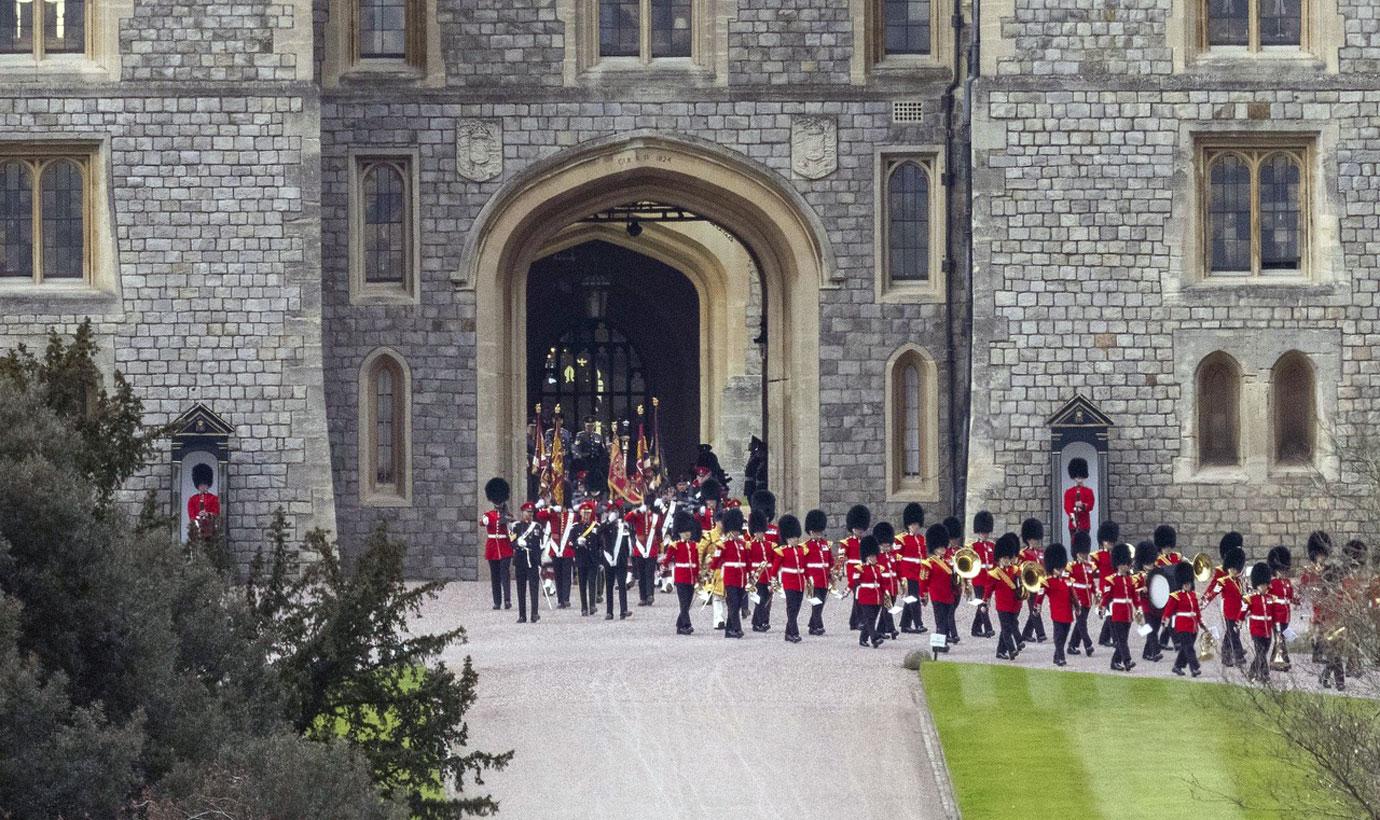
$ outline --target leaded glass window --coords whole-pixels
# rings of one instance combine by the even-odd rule
[[[1208,275],[1256,276],[1305,274],[1304,251],[1306,243],[1305,180],[1305,152],[1300,149],[1281,150],[1272,148],[1246,149],[1207,149],[1206,233],[1207,269]]]
[[[930,168],[919,160],[907,159],[896,162],[888,175],[886,189],[886,267],[888,279],[893,282],[921,282],[929,280],[931,271],[930,220],[931,191]]]
[[[27,279],[33,282],[86,279],[90,269],[89,227],[87,212],[89,197],[89,158],[85,156],[5,156],[0,152],[0,279]]]

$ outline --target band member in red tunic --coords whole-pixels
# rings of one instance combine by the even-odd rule
[[[1045,548],[1042,559],[1046,574],[1044,593],[1049,604],[1051,621],[1053,625],[1054,651],[1054,664],[1061,667],[1066,665],[1065,648],[1074,623],[1075,597],[1067,571],[1068,561],[1067,549],[1056,541]]]
[[[955,636],[954,611],[957,605],[959,584],[952,564],[953,552],[948,545],[948,530],[941,524],[934,524],[927,529],[925,538],[930,551],[925,566],[927,578],[927,595],[933,607],[935,632],[945,634],[947,643],[952,643]]]
[[[1183,676],[1186,665],[1194,678],[1202,674],[1195,647],[1198,632],[1201,627],[1201,613],[1200,604],[1194,588],[1195,580],[1192,566],[1186,562],[1180,562],[1174,566],[1174,579],[1179,588],[1171,594],[1163,610],[1163,620],[1173,633],[1177,654],[1172,670],[1176,675]]]
[[[659,540],[658,515],[652,506],[656,503],[644,497],[643,503],[634,508],[625,515],[624,520],[629,528],[629,536],[632,540],[631,561],[633,576],[639,592],[638,606],[648,606],[653,597],[655,586],[655,575]]]
[[[985,592],[989,599],[994,599],[1000,630],[997,647],[997,658],[1005,660],[1014,660],[1019,651],[1018,638],[1018,617],[1021,610],[1021,588],[1019,580],[1019,571],[1016,564],[1020,548],[1019,538],[1013,533],[1006,533],[996,541],[993,551],[996,565],[989,574],[989,582]]]
[[[825,634],[823,619],[823,610],[829,594],[830,586],[830,574],[833,564],[833,555],[830,542],[825,536],[827,528],[827,519],[823,510],[813,509],[806,514],[804,526],[807,540],[805,544],[808,575],[812,588],[811,613],[808,625],[808,631],[813,637]]]
[[[922,634],[928,631],[923,622],[924,592],[921,585],[923,570],[927,557],[927,540],[921,531],[924,521],[924,511],[920,504],[911,502],[904,507],[902,517],[905,530],[899,540],[895,558],[899,575],[904,588],[904,601],[900,622],[900,633]]]
[[[991,536],[994,529],[994,522],[992,514],[985,510],[980,510],[973,518],[974,541],[970,546],[978,555],[980,563],[980,571],[972,581],[975,599],[982,602],[977,606],[971,629],[971,636],[976,637],[992,637],[994,633],[988,601],[988,586],[992,581],[988,575],[995,566],[994,543]]]
[[[1283,661],[1282,671],[1288,671],[1291,666],[1291,660],[1288,650],[1286,632],[1289,628],[1292,616],[1292,608],[1298,601],[1290,576],[1292,560],[1290,550],[1284,546],[1277,546],[1268,552],[1267,561],[1274,575],[1269,585],[1269,611],[1273,627],[1275,638],[1279,645]]]
[[[1069,566],[1069,584],[1073,593],[1075,609],[1075,622],[1066,652],[1076,655],[1085,652],[1090,658],[1093,653],[1093,643],[1088,630],[1087,621],[1093,605],[1093,596],[1096,585],[1096,567],[1089,558],[1090,540],[1088,532],[1079,532],[1074,535],[1072,547],[1073,559]]]
[[[1100,598],[1106,591],[1112,577],[1115,573],[1115,568],[1112,562],[1111,553],[1113,547],[1120,542],[1120,528],[1116,522],[1108,520],[1100,523],[1097,535],[1098,548],[1090,557],[1096,566],[1096,592]],[[1112,648],[1111,630],[1112,622],[1104,617],[1099,635],[1098,645]]]
[[[858,549],[859,563],[850,571],[850,584],[858,610],[859,646],[875,648],[879,647],[884,639],[872,631],[877,620],[882,601],[882,574],[876,562],[878,547],[875,537],[863,534],[859,539]]]
[[[775,555],[775,546],[768,540],[767,533],[769,525],[765,512],[759,507],[750,511],[748,527],[749,531],[750,579],[753,583],[756,602],[752,612],[752,631],[764,633],[770,631],[770,620],[772,599],[770,567]]]
[[[1203,603],[1210,604],[1219,594],[1222,599],[1222,608],[1225,630],[1221,648],[1221,661],[1224,666],[1246,666],[1246,656],[1241,637],[1241,625],[1246,616],[1245,599],[1247,578],[1242,577],[1246,559],[1245,553],[1240,545],[1228,545],[1223,555],[1223,575],[1210,586],[1203,599]]]
[[[1089,469],[1086,460],[1082,458],[1074,458],[1069,461],[1067,471],[1074,484],[1065,491],[1063,501],[1064,511],[1067,517],[1070,542],[1075,532],[1090,532],[1091,513],[1095,507],[1095,493],[1085,483],[1089,476]]]
[[[214,472],[210,465],[205,463],[199,463],[192,467],[192,480],[197,492],[188,498],[187,509],[190,533],[201,538],[209,538],[214,534],[219,524],[221,509],[218,497],[210,491],[214,481]]]
[[[510,609],[510,570],[513,553],[509,526],[510,522],[506,509],[506,505],[510,495],[510,488],[507,481],[499,477],[493,477],[485,485],[485,497],[494,506],[481,517],[480,523],[485,533],[485,559],[489,564],[493,610]]]
[[[1130,544],[1116,544],[1110,552],[1115,571],[1108,581],[1106,594],[1103,600],[1103,606],[1107,611],[1107,617],[1112,623],[1112,636],[1114,649],[1110,668],[1115,671],[1129,671],[1137,665],[1131,659],[1128,642],[1129,634],[1135,611],[1140,605],[1138,584],[1132,572],[1133,559]]]
[[[1159,641],[1159,616],[1161,611],[1151,605],[1148,594],[1149,574],[1155,567],[1158,551],[1153,541],[1147,540],[1136,543],[1134,554],[1134,576],[1137,587],[1137,598],[1145,623],[1151,627],[1145,638],[1141,659],[1153,662],[1157,662],[1163,659],[1162,647]]]
[[[678,538],[668,549],[668,562],[671,568],[679,603],[679,612],[676,623],[677,635],[689,635],[694,633],[690,615],[690,606],[693,600],[695,586],[699,576],[699,551],[695,536],[698,527],[694,517],[687,512],[678,512],[674,525]]]
[[[1183,556],[1177,549],[1177,533],[1173,525],[1163,524],[1156,527],[1153,537],[1157,555],[1155,563],[1155,567],[1174,567],[1183,560]]]
[[[879,522],[873,527],[872,534],[878,543],[877,565],[881,570],[883,581],[883,592],[891,597],[892,606],[883,605],[879,612],[875,633],[894,640],[900,636],[892,610],[898,600],[902,597],[899,570],[898,555],[895,550],[895,534],[893,526],[888,522]]]
[[[1021,563],[1032,562],[1039,564],[1043,559],[1044,552],[1043,541],[1044,531],[1042,522],[1035,518],[1029,518],[1022,522],[1021,537],[1023,547],[1020,557]],[[1036,641],[1041,644],[1047,640],[1042,612],[1043,595],[1037,592],[1027,599],[1027,619],[1022,629],[1021,636],[1022,642]]]
[[[1258,562],[1252,568],[1250,574],[1251,592],[1245,596],[1245,605],[1254,654],[1247,674],[1248,680],[1264,682],[1269,680],[1269,657],[1273,631],[1269,605],[1270,594],[1269,589],[1273,574],[1268,564],[1264,562]]]
[[[727,617],[725,638],[742,638],[744,634],[741,627],[741,605],[746,596],[746,589],[749,584],[749,548],[742,534],[743,524],[743,514],[740,508],[725,509],[720,520],[724,537],[720,548],[711,561],[711,569],[722,572],[726,601]]]
[[[557,608],[563,609],[569,607],[572,564],[575,557],[574,541],[577,516],[569,509],[555,504],[544,508],[538,504],[538,519],[543,521],[546,527],[546,552],[551,556],[557,597]]]
[[[849,580],[850,589],[853,587],[853,574],[862,563],[861,552],[861,538],[868,533],[871,526],[871,514],[869,508],[864,505],[858,504],[851,507],[846,514],[845,525],[850,535],[841,542],[845,560],[845,571]],[[860,607],[855,594],[850,613],[849,623],[851,631],[860,629]]]
[[[772,574],[777,577],[786,597],[786,617],[785,638],[787,642],[798,643],[802,640],[798,628],[798,616],[803,602],[806,571],[805,549],[801,546],[802,528],[799,519],[792,515],[786,515],[779,520],[779,533],[784,542],[777,550],[772,565]]]

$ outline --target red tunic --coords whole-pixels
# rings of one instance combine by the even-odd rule
[[[994,542],[987,540],[977,540],[970,547],[979,555],[981,570],[972,582],[978,597],[986,597],[982,593],[989,581],[988,573],[994,565]]]
[[[1100,594],[1106,593],[1111,577],[1116,574],[1112,559],[1110,548],[1096,550],[1090,557],[1096,565],[1096,583]]]
[[[624,515],[624,521],[630,526],[634,542],[631,555],[655,559],[658,553],[657,546],[657,516],[651,511],[644,508],[636,508]]]
[[[1196,592],[1180,590],[1171,593],[1169,600],[1163,610],[1163,621],[1169,625],[1175,632],[1186,634],[1196,633],[1199,629],[1201,624],[1201,613],[1200,604]]]
[[[1095,506],[1095,495],[1091,487],[1074,485],[1068,488],[1064,494],[1064,510],[1069,521],[1069,528],[1070,533],[1090,530],[1090,514]]]
[[[804,591],[804,585],[806,569],[806,551],[801,545],[791,546],[787,545],[776,549],[771,568],[771,575],[779,576],[782,589],[792,591]]]
[[[861,554],[860,539],[856,537],[850,536],[841,541],[840,544],[844,552],[846,567],[850,567],[861,563]]]
[[[1253,638],[1269,638],[1272,633],[1271,617],[1269,611],[1269,602],[1265,593],[1253,592],[1245,597],[1245,602],[1250,633]]]
[[[987,590],[987,596],[995,598],[996,611],[1014,614],[1021,611],[1022,601],[1020,597],[1020,587],[1017,568],[1013,565],[1005,567],[994,567],[990,573],[991,582]]]
[[[668,560],[673,569],[673,581],[677,584],[695,584],[698,578],[699,562],[698,544],[694,541],[683,540],[672,543],[668,548]]]
[[[1202,603],[1209,604],[1222,592],[1221,585],[1227,574],[1223,568],[1219,566],[1214,568],[1212,577],[1206,588],[1202,599]]]
[[[1092,604],[1092,595],[1095,582],[1096,569],[1089,562],[1075,561],[1069,567],[1069,585],[1072,591],[1077,606],[1084,609],[1090,609]]]
[[[574,556],[574,542],[578,533],[575,532],[574,515],[570,510],[552,507],[544,509],[538,512],[538,519],[544,522],[548,528],[548,551],[556,558],[569,558]]]
[[[905,580],[921,581],[921,568],[927,553],[925,535],[906,533],[899,538],[899,547],[896,558],[900,577]]]
[[[742,588],[747,587],[749,577],[748,568],[749,548],[741,538],[730,538],[723,542],[720,548],[709,564],[712,569],[723,571],[723,580],[725,587]]]
[[[1117,574],[1111,577],[1108,587],[1108,592],[1105,600],[1110,609],[1110,616],[1113,622],[1122,623],[1129,623],[1133,618],[1134,609],[1139,599],[1137,578],[1132,575]]]
[[[716,511],[705,505],[698,508],[695,514],[696,520],[702,530],[707,533],[714,528]]]
[[[850,586],[854,591],[857,602],[861,605],[880,605],[882,593],[881,587],[882,579],[880,568],[874,564],[860,564],[852,572],[853,576],[850,582]]]
[[[824,538],[813,538],[805,543],[808,576],[816,591],[823,591],[829,586],[829,575],[833,560],[829,540]]]
[[[942,553],[928,558],[925,566],[928,576],[926,589],[929,599],[935,603],[950,604],[956,603],[956,595],[953,582],[953,568],[951,564],[953,549],[945,548]]]
[[[771,565],[774,554],[768,541],[763,537],[752,537],[749,547],[750,574],[754,577],[755,584],[768,584],[771,577]]]
[[[214,530],[214,520],[220,516],[221,512],[219,501],[215,494],[208,492],[200,492],[189,497],[187,505],[187,514],[190,523],[197,526],[198,532],[203,536],[210,536]]]
[[[876,565],[880,568],[883,580],[883,590],[894,597],[898,594],[900,577],[897,571],[896,563],[891,552],[883,552],[878,555]]]
[[[1074,619],[1074,591],[1071,585],[1069,577],[1062,575],[1052,575],[1047,578],[1044,593],[1048,600],[1051,620],[1057,623],[1072,623]]]
[[[1298,603],[1292,580],[1282,577],[1272,578],[1268,588],[1269,602],[1269,613],[1275,625],[1286,626],[1291,622],[1292,606]]]
[[[1182,561],[1182,555],[1176,551],[1172,551],[1160,555],[1156,558],[1155,567],[1173,567]]]
[[[484,556],[486,560],[500,560],[511,557],[513,553],[510,534],[503,523],[502,516],[497,509],[491,509],[483,514],[481,521],[486,531]]]

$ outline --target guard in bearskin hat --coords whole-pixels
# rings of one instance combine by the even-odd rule
[[[1042,558],[1042,563],[1046,573],[1044,592],[1049,605],[1050,616],[1053,627],[1054,651],[1053,663],[1057,666],[1065,666],[1067,662],[1065,654],[1066,645],[1073,626],[1076,601],[1067,571],[1068,555],[1065,546],[1056,542],[1045,547]]]
[[[1131,671],[1136,664],[1132,661],[1129,646],[1129,632],[1137,609],[1141,606],[1139,584],[1132,570],[1134,564],[1131,545],[1119,542],[1112,549],[1110,555],[1115,571],[1108,584],[1106,593],[1103,598],[1103,606],[1112,625],[1111,629],[1113,652],[1110,668],[1115,671]]]
[[[1021,610],[1021,587],[1017,562],[1020,550],[1019,536],[1009,532],[997,539],[993,548],[995,565],[989,574],[989,583],[986,589],[987,600],[994,599],[1000,629],[997,646],[997,658],[1005,660],[1014,660],[1020,650],[1018,617]]]
[[[793,515],[785,515],[779,521],[779,532],[783,542],[777,549],[771,572],[779,579],[780,587],[786,598],[786,615],[785,638],[787,642],[798,643],[802,640],[798,628],[798,616],[803,603],[806,574],[806,561],[805,550],[800,543],[803,533],[799,519]]]
[[[1138,604],[1146,624],[1151,627],[1145,638],[1141,659],[1153,662],[1157,662],[1163,659],[1163,649],[1159,641],[1160,611],[1151,605],[1148,592],[1149,572],[1155,568],[1160,550],[1152,540],[1142,540],[1135,545],[1134,562]]]
[[[995,634],[991,620],[988,590],[991,581],[990,574],[995,566],[995,543],[992,539],[994,520],[992,514],[986,510],[980,510],[973,518],[973,531],[976,539],[969,546],[978,556],[980,564],[980,572],[972,581],[975,600],[980,601],[976,609],[970,632],[972,637],[991,637]]]
[[[1241,638],[1241,625],[1246,616],[1245,605],[1247,579],[1243,577],[1246,557],[1240,542],[1228,544],[1223,548],[1221,574],[1215,576],[1202,600],[1204,605],[1210,604],[1217,596],[1221,596],[1225,631],[1221,648],[1221,661],[1224,666],[1245,666],[1246,657]]]
[[[824,635],[823,610],[831,588],[831,571],[833,567],[833,552],[829,541],[825,536],[827,525],[827,515],[820,509],[812,509],[806,515],[804,521],[807,570],[811,588],[812,598],[807,601],[812,606],[807,630],[811,636]]]
[[[953,551],[949,545],[949,530],[942,524],[934,524],[926,529],[925,538],[928,555],[924,570],[926,577],[925,595],[932,605],[936,633],[945,634],[947,644],[952,644],[956,636],[955,611],[959,600],[960,580],[956,574],[952,563]]]
[[[753,507],[750,512],[748,526],[749,532],[750,580],[754,586],[749,598],[756,597],[751,619],[751,627],[754,632],[770,632],[770,618],[772,601],[771,586],[771,566],[775,556],[775,547],[768,537],[769,523],[766,513],[762,507]]]
[[[869,508],[861,504],[856,504],[847,511],[845,518],[845,525],[850,534],[841,542],[845,558],[845,570],[850,588],[853,588],[853,576],[862,563],[861,550],[861,540],[871,527],[871,513]],[[850,630],[860,630],[860,607],[855,594],[849,617]]]
[[[749,549],[742,532],[744,521],[741,508],[734,507],[724,510],[720,520],[724,539],[711,561],[710,569],[722,573],[726,606],[725,638],[742,638],[744,633],[741,628],[742,603],[746,598],[746,588],[749,582]]]
[[[1278,546],[1269,551],[1267,560],[1273,574],[1269,587],[1269,599],[1271,620],[1279,650],[1283,662],[1277,667],[1281,671],[1288,671],[1291,666],[1291,660],[1288,650],[1288,641],[1285,634],[1290,628],[1293,607],[1299,603],[1294,585],[1291,579],[1292,565],[1292,557],[1289,548],[1285,546]]]
[[[204,539],[212,536],[219,525],[221,510],[218,496],[211,492],[215,476],[214,470],[208,463],[198,463],[193,466],[191,473],[193,486],[198,491],[189,497],[187,504],[187,513],[189,524],[189,533]]]
[[[1072,557],[1068,568],[1069,582],[1073,592],[1075,608],[1075,622],[1069,641],[1067,652],[1074,655],[1086,653],[1090,658],[1093,654],[1093,644],[1087,624],[1089,615],[1093,607],[1094,591],[1097,587],[1096,566],[1090,559],[1091,540],[1087,532],[1077,532],[1074,536],[1071,546]]]
[[[1096,588],[1099,598],[1105,598],[1111,578],[1116,572],[1112,559],[1112,549],[1120,540],[1120,527],[1116,522],[1108,520],[1100,523],[1097,534],[1098,547],[1090,557],[1096,568]],[[1099,646],[1111,648],[1113,644],[1111,637],[1111,621],[1104,617],[1098,639]]]
[[[1026,562],[1042,563],[1044,555],[1044,530],[1042,522],[1036,518],[1027,518],[1022,523],[1020,536],[1023,546],[1020,557],[1022,565]],[[1043,643],[1047,640],[1042,610],[1044,594],[1036,593],[1027,598],[1027,618],[1022,628],[1021,637],[1022,642],[1034,642]]]
[[[1090,475],[1087,461],[1079,456],[1068,461],[1067,473],[1074,483],[1064,492],[1063,505],[1067,519],[1071,542],[1073,534],[1080,532],[1091,532],[1091,514],[1096,504],[1094,491],[1085,484]]]
[[[1270,611],[1270,584],[1273,578],[1273,573],[1268,563],[1259,561],[1251,569],[1249,578],[1252,590],[1246,597],[1245,602],[1250,633],[1253,645],[1254,654],[1247,674],[1248,680],[1264,682],[1269,680],[1270,664],[1270,652],[1274,633]]]
[[[899,540],[898,559],[900,577],[905,587],[903,599],[903,609],[900,619],[900,629],[902,633],[922,634],[928,631],[923,622],[923,607],[926,599],[923,585],[926,573],[928,553],[927,537],[921,532],[925,517],[923,508],[919,503],[911,502],[903,507],[902,518],[904,531]]]
[[[1182,677],[1186,666],[1194,678],[1202,675],[1195,645],[1198,633],[1202,624],[1200,604],[1194,588],[1195,582],[1193,568],[1189,563],[1181,561],[1173,566],[1174,579],[1177,589],[1171,593],[1163,611],[1163,621],[1172,634],[1177,653],[1172,672]]]
[[[510,487],[507,481],[500,477],[493,477],[485,484],[485,496],[493,507],[481,516],[480,523],[485,533],[485,546],[484,555],[489,567],[493,605],[494,610],[511,608],[510,599],[510,570],[513,553],[511,541],[510,520],[505,508],[510,496]]]
[[[677,540],[670,545],[667,552],[667,560],[671,570],[679,604],[679,610],[676,625],[678,635],[689,635],[694,633],[690,615],[690,608],[694,595],[695,586],[699,579],[699,553],[697,539],[698,526],[693,516],[686,511],[677,511],[673,526]]]
[[[859,646],[874,648],[881,646],[884,638],[873,631],[881,610],[883,578],[876,561],[879,550],[876,538],[868,534],[859,536],[858,552],[859,561],[850,581],[858,611]]]

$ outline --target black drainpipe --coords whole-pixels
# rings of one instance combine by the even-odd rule
[[[956,172],[955,93],[959,85],[962,65],[962,33],[965,21],[957,3],[951,19],[953,34],[953,53],[952,76],[942,99],[945,133],[945,170],[942,179],[946,192],[946,217],[945,258],[943,264],[945,283],[946,370],[948,383],[949,428],[951,484],[951,507],[961,520],[964,516],[960,474],[967,472],[959,457],[966,426],[957,411],[962,389],[958,373],[955,346],[955,254],[958,229],[955,198]]]
[[[961,454],[959,458],[961,468],[956,474],[957,509],[962,510],[966,501],[967,472],[969,452],[969,439],[972,411],[971,383],[975,353],[973,340],[975,297],[976,290],[974,276],[975,242],[973,226],[974,190],[974,166],[971,141],[972,137],[974,101],[974,84],[981,71],[980,51],[981,39],[981,0],[971,0],[971,26],[964,101],[968,140],[964,156],[966,194],[964,212],[966,250],[967,297],[962,338],[967,342],[967,359],[963,383],[968,389],[957,441]]]

